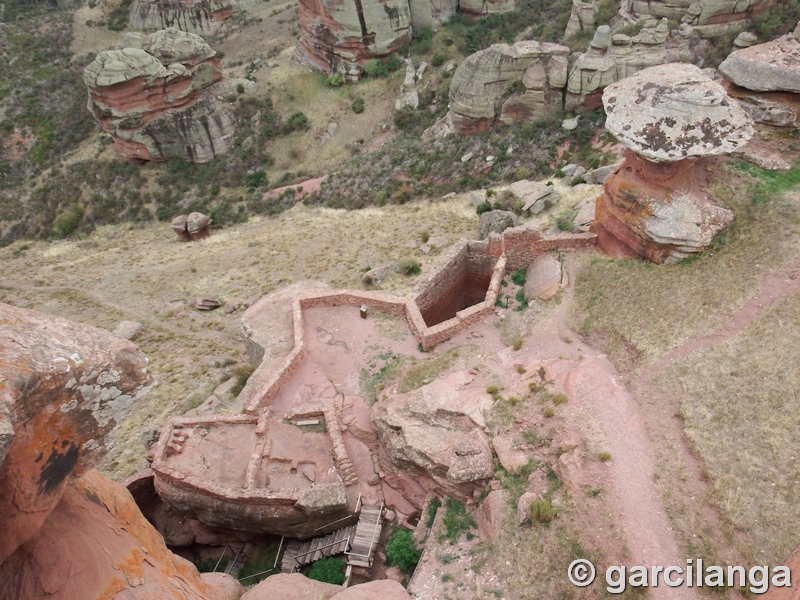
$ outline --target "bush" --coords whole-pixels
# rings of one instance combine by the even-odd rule
[[[412,51],[417,54],[426,54],[431,51],[432,46],[433,30],[431,26],[427,25],[422,25],[414,28],[411,46]]]
[[[492,205],[486,200],[477,205],[476,210],[477,214],[480,215],[491,210],[492,210]]]
[[[530,515],[532,520],[541,523],[548,523],[554,519],[557,515],[557,511],[552,506],[551,502],[549,500],[542,499],[531,502],[530,509]]]
[[[524,286],[526,279],[526,269],[522,269],[515,271],[512,275],[511,280],[512,278],[513,283],[519,286]]]
[[[432,55],[431,62],[432,66],[438,67],[444,64],[447,59],[446,55],[437,52]]]
[[[412,532],[407,530],[397,530],[392,536],[388,542],[386,551],[387,565],[392,566],[396,566],[402,571],[409,574],[416,566],[419,561],[421,554],[414,546]]]
[[[574,230],[574,220],[573,215],[571,210],[562,211],[557,217],[555,224],[560,231],[573,232]]]
[[[236,379],[234,386],[231,389],[231,393],[234,397],[238,396],[246,384],[250,376],[254,370],[253,366],[249,364],[238,365],[233,370],[233,374]]]
[[[385,60],[373,59],[365,62],[363,66],[365,72],[367,76],[377,78],[382,77],[386,77],[390,74],[396,71],[402,66],[403,62],[401,58],[395,54]]]
[[[301,112],[296,112],[291,115],[282,126],[280,132],[284,134],[288,134],[295,131],[308,130],[310,127],[307,117]]]
[[[344,573],[345,563],[343,560],[330,557],[325,557],[315,562],[310,571],[305,575],[310,579],[332,584],[339,585],[343,584],[346,578]]]
[[[557,393],[552,396],[552,398],[553,404],[557,406],[566,403],[568,399],[566,395],[563,393]]]
[[[445,528],[444,537],[455,543],[462,532],[468,532],[477,525],[473,517],[467,513],[466,508],[463,504],[449,497],[445,503],[446,513],[442,521]]]
[[[241,84],[237,84],[236,89],[237,93],[239,94],[243,94],[245,91],[244,85],[240,83]]]
[[[421,264],[418,260],[414,259],[405,259],[399,262],[399,269],[402,274],[407,276],[416,275],[421,273]]]
[[[61,213],[55,217],[53,224],[53,228],[58,235],[65,237],[74,232],[78,225],[83,215],[83,208],[78,203],[72,203]]]
[[[338,88],[345,84],[344,77],[340,74],[334,74],[327,78],[326,83],[330,87]]]
[[[365,109],[365,104],[363,98],[357,98],[351,103],[351,108],[354,113],[359,114],[363,113]]]

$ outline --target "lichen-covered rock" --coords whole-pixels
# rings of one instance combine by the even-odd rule
[[[104,129],[112,135],[116,156],[132,162],[161,161],[178,158],[195,163],[204,163],[228,151],[233,143],[234,123],[231,107],[209,93],[208,88],[223,78],[214,51],[198,36],[170,29],[146,36],[128,35],[125,42],[133,47],[101,52],[84,70],[84,80],[89,90],[89,107]]]
[[[145,391],[150,381],[146,368],[147,360],[134,345],[106,331],[74,323],[62,318],[0,304],[0,441],[0,564],[36,534],[58,503],[68,483],[98,463],[108,448],[111,434],[139,395]]]
[[[505,123],[536,120],[560,114],[562,110],[562,97],[567,78],[569,48],[561,45],[531,41],[526,41],[513,44],[496,44],[469,56],[460,64],[454,73],[449,93],[450,111],[448,118],[456,132],[463,134],[472,134],[486,131],[498,120]]]
[[[398,50],[411,39],[411,12],[408,0],[301,0],[299,5],[300,39],[293,55],[296,61],[328,74],[338,73],[347,81],[357,81],[363,74],[362,64],[370,59],[384,57]]]
[[[256,4],[257,0],[133,0],[129,14],[129,22],[133,29],[144,31],[154,31],[173,27],[188,32],[200,34],[209,34],[214,32],[225,19],[235,12],[247,9]]]
[[[649,68],[606,88],[603,95],[603,101],[607,116],[606,128],[626,146],[651,161],[664,162],[728,153],[746,144],[753,134],[752,122],[737,102],[728,96],[724,88],[694,65],[678,63]]]
[[[756,92],[775,92],[786,91],[800,94],[800,38],[793,32],[770,42],[745,48],[732,52],[719,67],[719,71],[731,82],[748,90]]]
[[[588,50],[576,60],[570,71],[567,84],[566,110],[572,111],[581,106],[593,109],[600,106],[602,90],[608,85],[632,75],[640,70],[666,62],[665,44],[669,35],[667,20],[663,19],[654,26],[644,27],[635,37],[621,34],[611,35],[610,29],[606,24],[598,27]]]
[[[491,403],[490,396],[481,390],[466,392],[458,389],[446,380],[437,380],[407,394],[396,394],[375,405],[372,410],[372,421],[375,430],[392,466],[399,471],[404,471],[421,479],[431,479],[436,489],[462,497],[470,495],[474,489],[493,476],[492,452],[488,437],[483,431],[485,424],[483,413]]]

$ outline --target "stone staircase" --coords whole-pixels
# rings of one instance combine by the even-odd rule
[[[363,505],[361,509],[353,538],[350,545],[350,550],[346,552],[348,559],[348,566],[365,567],[371,567],[374,552],[376,548],[381,534],[383,513],[383,503],[379,506],[373,506]]]
[[[287,544],[282,560],[281,571],[285,573],[292,573],[299,567],[316,561],[322,558],[343,553],[347,550],[353,535],[356,531],[356,525],[352,525],[333,532],[327,535],[304,541],[294,540]]]

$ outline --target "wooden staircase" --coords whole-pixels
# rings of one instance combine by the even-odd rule
[[[350,550],[346,552],[348,559],[348,566],[367,567],[372,567],[373,554],[376,548],[381,534],[383,511],[384,505],[378,506],[362,505],[353,539],[350,545]]]
[[[292,573],[301,566],[314,562],[322,558],[343,553],[348,549],[353,535],[356,531],[356,526],[352,525],[333,532],[327,535],[304,541],[294,540],[287,544],[282,560],[281,571],[285,573]]]

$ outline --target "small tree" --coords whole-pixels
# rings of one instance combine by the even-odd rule
[[[327,583],[338,585],[343,584],[346,578],[344,573],[345,563],[343,560],[330,557],[325,557],[315,562],[310,570],[307,574],[308,578]]]
[[[397,530],[388,541],[386,553],[388,566],[397,566],[402,572],[409,573],[412,571],[419,561],[421,554],[414,546],[412,532],[405,530]]]

